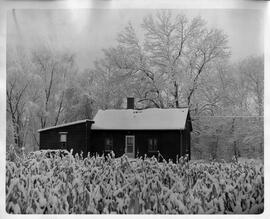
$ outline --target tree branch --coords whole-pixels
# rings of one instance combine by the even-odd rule
[[[158,108],[160,108],[160,105],[153,100],[154,99],[148,98],[144,98],[138,101],[139,102],[146,101],[150,101],[151,102]]]

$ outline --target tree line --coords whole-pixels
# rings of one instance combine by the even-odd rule
[[[244,145],[246,140],[263,148],[263,88],[264,66],[263,56],[247,57],[235,63],[230,60],[230,49],[228,45],[228,36],[220,29],[211,29],[201,17],[190,19],[181,14],[173,15],[168,11],[160,11],[155,14],[146,16],[143,20],[139,31],[130,23],[118,34],[115,45],[109,48],[104,48],[102,58],[97,59],[91,68],[81,69],[76,62],[76,55],[66,50],[54,49],[44,42],[42,46],[32,49],[28,49],[21,46],[8,46],[7,55],[7,79],[6,90],[7,124],[7,145],[14,144],[21,148],[38,149],[38,136],[37,129],[55,125],[80,119],[92,119],[98,109],[118,109],[125,108],[125,100],[127,96],[135,96],[137,109],[154,108],[168,108],[189,107],[193,120],[194,134],[198,136],[204,134],[217,136],[222,135],[225,129],[233,136],[231,140],[236,152],[240,135]],[[251,127],[242,122],[236,116],[255,116],[256,121]],[[220,116],[232,116],[228,119],[211,122],[209,118]],[[143,37],[139,36],[138,32],[143,33]]]

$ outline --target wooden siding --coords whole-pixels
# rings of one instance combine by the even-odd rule
[[[190,118],[188,113],[188,121],[187,119],[185,130],[91,130],[92,121],[87,121],[80,123],[58,127],[54,127],[40,132],[40,149],[65,149],[70,150],[72,147],[74,153],[78,153],[83,152],[85,157],[89,151],[93,155],[97,153],[101,155],[105,153],[104,147],[106,138],[109,137],[113,139],[113,150],[117,158],[125,153],[125,136],[130,135],[135,135],[135,157],[153,156],[157,156],[158,152],[148,152],[148,142],[149,138],[156,138],[158,150],[160,153],[166,160],[171,159],[175,161],[177,157],[183,156],[187,153],[190,159],[190,133],[192,130],[192,126]],[[60,141],[60,132],[67,132],[67,141],[65,148]]]
[[[86,122],[77,124],[74,125],[55,128],[43,131],[40,132],[40,149],[65,149],[70,150],[72,147],[74,153],[80,153],[82,150],[84,154],[87,154],[87,145],[89,144],[90,140],[90,135],[89,135],[91,127],[91,123],[89,122]],[[60,143],[60,137],[59,132],[67,132],[67,140],[66,147],[63,147],[62,143]]]
[[[177,155],[180,156],[184,155],[186,147],[189,147],[186,137],[185,132],[178,130],[169,130],[147,131],[137,130],[133,131],[123,130],[91,130],[91,143],[89,146],[88,151],[91,151],[93,153],[104,154],[104,145],[106,137],[113,137],[113,150],[117,158],[125,153],[125,135],[135,135],[135,157],[142,157],[146,155],[149,156],[157,156],[158,153],[148,152],[148,139],[155,137],[158,139],[158,149],[162,156],[166,159],[172,159],[175,161]],[[181,146],[181,134],[183,139]]]

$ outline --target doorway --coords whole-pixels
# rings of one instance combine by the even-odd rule
[[[135,158],[135,136],[133,135],[127,135],[125,138],[125,153],[127,156],[127,157],[131,158]]]

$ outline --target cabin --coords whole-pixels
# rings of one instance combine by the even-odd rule
[[[171,159],[175,161],[177,157],[188,155],[190,160],[190,133],[192,130],[192,126],[188,108],[179,108],[165,109],[151,108],[140,110],[134,108],[134,98],[128,98],[127,103],[127,109],[117,109],[99,110],[93,120],[83,120],[75,122],[43,129],[39,130],[40,136],[40,149],[66,149],[70,150],[72,148],[75,153],[83,152],[85,155],[89,152],[92,154],[106,154],[113,150],[116,157],[122,156],[124,154],[131,158],[139,157],[147,155],[148,157],[162,155],[166,160]]]

